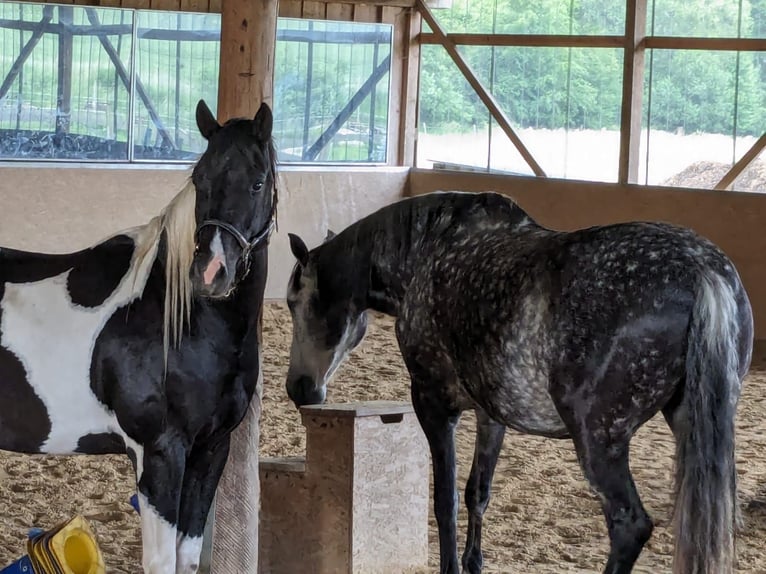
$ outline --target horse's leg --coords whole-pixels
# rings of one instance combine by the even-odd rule
[[[459,566],[457,550],[456,527],[458,504],[456,484],[456,461],[454,435],[456,425],[459,419],[459,411],[447,407],[448,402],[441,392],[443,382],[424,377],[419,368],[408,363],[412,381],[411,391],[413,407],[429,444],[432,460],[434,492],[434,512],[438,527],[440,550],[440,574],[459,574]]]
[[[466,542],[466,548],[462,558],[463,573],[472,574],[480,573],[483,565],[483,558],[481,548],[481,535],[483,515],[487,508],[490,498],[491,484],[496,464],[503,441],[505,430],[505,426],[489,418],[483,410],[477,408],[476,413],[477,422],[475,447],[473,463],[465,491],[465,502],[468,512],[468,532]]]
[[[175,437],[163,434],[136,452],[138,495],[141,518],[143,552],[142,563],[145,574],[175,574],[178,513],[185,462],[185,450],[181,442]]]
[[[566,405],[559,404],[561,416],[572,436],[579,461],[586,479],[601,500],[610,539],[610,551],[604,574],[629,574],[643,547],[650,537],[653,529],[653,524],[642,504],[629,468],[629,443],[633,433],[628,430],[637,422],[638,414],[625,412],[620,406],[612,403],[604,404],[597,399],[584,403],[579,394],[564,401]],[[609,413],[609,417],[591,416],[591,413]]]
[[[591,485],[601,498],[610,538],[610,553],[604,572],[608,574],[629,574],[643,547],[650,537],[653,529],[652,521],[642,504],[629,469],[629,442],[606,444],[594,444],[592,437],[580,454],[585,475]]]
[[[176,570],[176,574],[196,574],[199,564],[205,526],[212,502],[229,453],[230,436],[213,444],[195,445],[187,461],[183,484],[179,514]]]

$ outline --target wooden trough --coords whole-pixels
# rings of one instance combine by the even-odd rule
[[[410,403],[373,401],[349,404],[332,404],[301,408],[302,421],[306,429],[306,457],[262,458],[260,462],[261,499],[258,572],[273,574],[360,574],[376,573],[383,574],[424,572],[427,566],[428,552],[429,470],[428,447]]]

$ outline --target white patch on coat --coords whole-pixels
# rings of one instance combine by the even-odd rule
[[[176,574],[197,574],[199,566],[201,551],[203,543],[203,537],[191,537],[179,535],[176,553]]]
[[[318,380],[322,380],[325,386],[330,381],[335,372],[348,356],[353,349],[352,344],[356,334],[354,329],[351,328],[355,325],[348,319],[345,325],[343,334],[338,344],[332,352],[332,360],[329,367],[326,371],[323,378]]]
[[[212,240],[210,244],[210,250],[213,257],[217,256],[221,258],[225,261],[225,254],[223,245],[221,235],[220,229],[216,229]]]
[[[176,540],[177,532],[176,527],[160,516],[144,495],[140,491],[137,495],[141,512],[141,522],[143,547],[142,562],[144,574],[176,574]]]
[[[25,368],[28,382],[45,405],[51,424],[50,435],[40,448],[43,453],[65,454],[74,452],[81,437],[88,434],[114,432],[126,438],[113,412],[97,399],[90,386],[90,367],[95,342],[104,325],[117,309],[135,299],[142,291],[154,260],[154,255],[143,259],[139,268],[131,267],[115,290],[100,307],[88,308],[75,305],[70,299],[67,288],[67,279],[70,271],[32,283],[6,283],[4,296],[0,304],[2,315],[0,344],[16,355]],[[130,234],[137,236],[141,229]]]
[[[311,298],[316,289],[316,277],[311,266],[304,268],[296,264],[289,280],[286,298],[290,306],[293,330],[288,373],[288,380],[294,380],[300,376],[310,376],[321,389],[323,395],[322,400],[326,394],[326,386],[339,366],[343,363],[353,348],[357,323],[346,317],[344,330],[337,345],[333,348],[325,348],[321,337],[313,336],[322,326],[309,326],[310,321],[323,322],[324,318],[313,317],[310,304]],[[295,282],[294,277],[300,268],[301,274],[300,284],[298,290],[294,289]],[[361,315],[356,321],[364,320]]]
[[[184,573],[195,574],[197,570],[177,570],[177,552],[181,541],[177,533],[177,528],[159,515],[156,510],[149,502],[146,496],[138,490],[137,495],[140,514],[142,537],[142,563],[144,574],[173,574]],[[138,443],[128,438],[125,445],[134,451],[136,458],[136,484],[139,484],[142,477],[144,464],[144,450]],[[190,556],[187,545],[186,555]],[[197,556],[197,564],[199,559],[199,550]]]

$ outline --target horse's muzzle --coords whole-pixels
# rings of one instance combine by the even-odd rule
[[[195,294],[199,296],[216,299],[226,298],[233,289],[233,278],[223,258],[214,256],[209,258],[205,261],[201,258],[195,259],[192,269],[192,273],[191,277]]]
[[[317,386],[311,377],[306,376],[302,376],[294,381],[288,381],[287,386],[287,392],[289,397],[293,402],[297,408],[308,405],[322,404],[325,400],[326,390],[324,386]]]

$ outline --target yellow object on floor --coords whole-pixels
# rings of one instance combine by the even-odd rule
[[[105,567],[102,555],[92,531],[87,521],[82,516],[76,516],[71,520],[29,540],[27,544],[28,554],[32,562],[35,574],[105,574]]]

